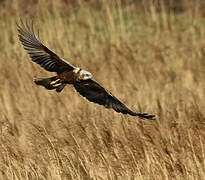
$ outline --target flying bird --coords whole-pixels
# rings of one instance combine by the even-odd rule
[[[56,92],[61,92],[66,85],[69,84],[73,85],[76,91],[81,95],[86,98],[88,101],[102,105],[106,108],[111,108],[120,113],[124,114],[128,114],[132,116],[138,116],[139,118],[152,120],[155,119],[155,115],[150,115],[146,113],[136,113],[132,111],[125,105],[108,91],[94,80],[91,73],[78,67],[73,66],[68,62],[61,58],[42,44],[39,35],[39,31],[36,35],[34,31],[33,22],[31,25],[25,24],[21,21],[21,25],[17,24],[18,36],[20,41],[25,49],[29,55],[32,61],[40,65],[41,67],[50,72],[56,72],[57,75],[52,77],[46,78],[35,78],[34,80],[35,84],[42,86],[49,90],[56,90]]]

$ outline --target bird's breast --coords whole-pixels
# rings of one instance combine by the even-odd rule
[[[77,76],[76,78],[76,73],[75,73],[72,71],[66,72],[68,71],[64,72],[58,75],[59,79],[61,79],[62,82],[70,84],[74,84],[76,80]]]

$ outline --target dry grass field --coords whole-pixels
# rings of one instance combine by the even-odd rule
[[[149,1],[122,1],[118,0],[106,1],[66,1],[50,1],[42,0],[36,1],[30,0],[26,3],[22,0],[0,1],[1,12],[0,17],[0,120],[0,179],[17,180],[30,180],[37,179],[42,180],[93,179],[152,180],[185,179],[190,180],[205,179],[205,45],[205,16],[202,1],[191,1],[187,4],[182,3],[183,7],[180,12],[169,8],[160,0],[157,6]],[[34,20],[35,27],[39,29],[42,42],[61,57],[73,64],[91,72],[96,80],[134,111],[155,114],[157,118],[153,121],[139,119],[135,117],[123,115],[89,102],[77,93],[72,86],[67,86],[59,95],[54,91],[48,91],[34,84],[33,77],[48,77],[54,74],[47,72],[31,61],[18,40],[16,24],[20,17],[29,21]]]

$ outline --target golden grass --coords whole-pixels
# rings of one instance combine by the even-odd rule
[[[141,13],[136,13],[136,6],[132,3],[126,6],[122,5],[121,1],[111,1],[110,5],[104,1],[100,2],[101,8],[96,8],[80,1],[76,8],[65,8],[63,12],[58,1],[51,1],[54,5],[47,11],[43,10],[42,5],[46,6],[46,1],[40,1],[36,9],[35,26],[39,28],[41,39],[46,46],[71,63],[92,72],[97,81],[110,91],[129,107],[137,112],[146,112],[157,115],[157,121],[140,120],[134,117],[122,115],[89,102],[76,93],[74,89],[68,86],[59,95],[54,91],[47,91],[43,88],[36,86],[32,81],[33,77],[45,77],[53,75],[31,62],[18,40],[15,21],[19,19],[22,9],[19,4],[11,6],[16,10],[16,16],[7,16],[0,20],[0,73],[0,179],[141,179],[205,179],[205,112],[205,83],[205,60],[205,22],[199,11],[199,5],[193,6],[193,10],[177,14],[171,11],[167,12],[162,0],[161,3],[162,10],[158,12],[153,4],[148,4]]]

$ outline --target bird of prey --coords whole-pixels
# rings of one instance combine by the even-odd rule
[[[81,95],[91,102],[96,103],[102,105],[106,108],[111,108],[118,112],[125,114],[128,114],[132,116],[138,116],[139,118],[152,120],[155,119],[155,115],[150,115],[146,113],[136,113],[132,111],[127,107],[119,100],[108,91],[95,81],[91,73],[78,67],[76,67],[61,58],[42,44],[39,36],[39,32],[35,35],[33,24],[28,25],[28,23],[23,23],[22,20],[20,25],[17,24],[18,36],[20,41],[25,49],[29,55],[32,61],[38,64],[46,70],[50,72],[56,72],[57,75],[52,77],[46,78],[35,78],[34,80],[35,84],[42,86],[49,90],[54,90],[55,88],[56,92],[61,92],[66,85],[69,84],[73,85],[76,91]]]

